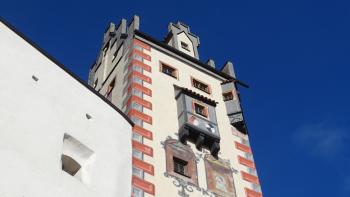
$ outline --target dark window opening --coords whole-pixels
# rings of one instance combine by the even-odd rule
[[[223,97],[224,101],[234,100],[233,99],[233,93],[231,92],[226,92],[228,93],[223,93]]]
[[[189,177],[190,177],[188,171],[188,162],[178,158],[174,157],[173,156],[174,168],[174,172],[175,172],[184,176]]]
[[[112,92],[113,88],[114,90],[115,84],[115,77],[109,85],[107,89],[107,91],[106,96],[108,100],[111,100]]]
[[[170,66],[163,64],[161,64],[161,72],[163,72],[163,73],[175,78],[177,78],[177,70],[174,68]]]
[[[96,88],[98,83],[98,79],[96,79],[93,85],[93,88]]]
[[[195,113],[207,118],[208,116],[207,108],[204,106],[197,103],[194,103],[194,105]]]
[[[66,155],[62,155],[61,157],[62,165],[62,170],[66,172],[72,176],[73,176],[80,170],[81,166],[81,165],[72,158],[71,157]]]
[[[192,83],[194,87],[203,91],[209,94],[210,94],[210,89],[209,85],[203,83],[195,79],[192,79]]]
[[[189,51],[190,51],[189,46],[187,43],[183,42],[181,42],[181,47],[186,50]]]

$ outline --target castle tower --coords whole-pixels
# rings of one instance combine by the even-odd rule
[[[233,64],[228,61],[219,72],[216,68],[213,60],[202,63],[199,58],[198,48],[200,43],[199,37],[192,33],[189,27],[180,22],[168,25],[168,33],[164,41],[157,40],[139,30],[139,18],[135,16],[129,24],[124,18],[118,25],[111,23],[105,31],[101,50],[97,59],[90,69],[89,78],[89,84],[101,94],[107,98],[131,118],[135,124],[133,128],[133,176],[132,180],[133,196],[157,196],[161,197],[184,196],[194,197],[207,196],[261,197],[262,195],[256,169],[240,102],[238,87],[247,87],[244,83],[236,79]]]

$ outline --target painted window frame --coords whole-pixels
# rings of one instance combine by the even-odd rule
[[[191,76],[191,83],[192,87],[197,88],[195,89],[201,90],[201,91],[206,93],[210,95],[211,95],[211,86],[209,84],[202,82],[204,81],[198,80],[198,79]],[[194,85],[195,84],[194,81],[198,81],[197,82],[202,84],[206,86],[207,86],[207,89],[209,90],[204,90],[199,88]]]
[[[201,102],[197,100],[193,99],[192,102],[192,110],[193,114],[200,115],[200,117],[204,118],[208,120],[209,120],[209,111],[208,106]],[[198,105],[204,108],[204,114],[197,113],[196,109],[196,105]]]
[[[231,91],[227,91],[222,93],[223,99],[223,101],[226,101],[224,102],[229,101],[235,100],[234,92],[232,89]],[[229,99],[225,99],[225,94],[231,94],[231,98]]]
[[[159,71],[166,75],[167,75],[176,79],[179,80],[179,74],[178,69],[168,64],[161,61],[159,61]],[[163,66],[168,67],[174,70],[175,74],[173,75],[167,73],[163,71],[163,67],[165,67]]]

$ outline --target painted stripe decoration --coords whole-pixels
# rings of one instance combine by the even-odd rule
[[[142,143],[138,142],[134,140],[132,140],[132,147],[137,150],[138,150],[147,155],[151,157],[153,157],[153,149],[150,147]]]
[[[141,51],[137,49],[133,49],[129,55],[129,58],[133,56],[134,55],[136,55],[143,58],[144,59],[148,61],[151,61],[151,56],[147,54],[146,54]]]
[[[252,153],[251,148],[245,145],[238,142],[235,142],[235,144],[236,148],[244,152],[248,153]]]
[[[138,46],[146,50],[150,51],[151,47],[143,42],[139,40],[135,39],[133,40],[133,44]]]
[[[133,132],[137,133],[150,140],[153,140],[153,136],[152,132],[137,125],[135,125],[132,130],[133,130]]]
[[[129,81],[131,77],[136,77],[142,80],[143,81],[148,82],[146,83],[152,84],[152,79],[149,77],[137,71],[131,71],[128,77]]]
[[[145,122],[152,125],[152,117],[143,113],[143,112],[138,111],[134,109],[131,109],[129,113],[128,114],[129,116],[133,116],[144,121]]]
[[[134,66],[136,66],[143,69],[144,70],[151,73],[152,71],[151,67],[148,65],[138,60],[135,59],[131,61],[129,65],[129,67]]]
[[[144,113],[143,107],[148,109],[152,111],[152,103],[148,101],[143,98],[143,94],[152,97],[152,91],[141,84],[134,82],[134,79],[142,80],[142,81],[152,85],[152,79],[148,76],[145,75],[144,71],[151,73],[151,67],[143,62],[142,60],[146,60],[151,61],[151,56],[143,52],[145,50],[150,51],[151,47],[139,40],[134,39],[132,42],[133,46],[130,47],[132,50],[128,56],[131,60],[131,62],[128,66],[129,72],[128,79],[129,83],[128,92],[131,96],[126,101],[125,105],[131,106],[131,110],[128,112],[128,116],[139,119],[148,124],[152,125],[152,117],[149,115]],[[132,179],[132,183],[133,187],[136,187],[143,190],[143,191],[152,195],[155,195],[155,186],[154,184],[133,175]],[[137,158],[133,158],[133,166],[138,168],[151,175],[154,175],[154,167],[153,165],[142,160]],[[148,156],[153,157],[153,151],[152,147],[150,147],[140,142],[133,140],[132,145],[133,149],[137,150]],[[133,128],[133,132],[137,133],[146,138],[150,140],[153,140],[152,132],[136,124]],[[134,109],[132,103],[137,103],[142,107],[141,111]],[[142,93],[142,96],[131,95],[132,90],[136,90]],[[138,67],[138,70],[133,68]],[[134,47],[136,44],[138,47]],[[139,68],[142,68],[141,72]],[[134,57],[137,56],[137,59]]]
[[[155,194],[155,188],[154,184],[151,183],[141,179],[135,176],[133,176],[132,179],[132,184],[137,187],[141,189],[145,192],[150,194],[153,195]]]
[[[238,160],[240,164],[251,168],[256,169],[255,164],[254,162],[241,156],[238,156]]]
[[[129,87],[128,90],[130,94],[131,90],[132,89],[134,89],[138,90],[143,93],[151,97],[152,95],[152,91],[150,89],[143,86],[137,83],[132,82]]]
[[[132,162],[133,166],[137,167],[137,168],[141,169],[145,172],[151,175],[154,175],[154,166],[148,163],[137,158],[133,157]]]
[[[253,190],[246,188],[245,187],[246,196],[249,197],[263,197],[261,193],[259,192],[257,192]]]
[[[241,173],[243,180],[253,183],[258,184],[256,185],[260,185],[260,183],[258,177],[250,174],[243,171],[241,171]]]

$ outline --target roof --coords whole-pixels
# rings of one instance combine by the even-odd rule
[[[181,91],[178,93],[183,93],[197,99],[202,101],[206,103],[215,107],[217,103],[216,101],[206,97],[187,88],[182,87],[175,85],[173,86]]]
[[[131,125],[132,126],[134,126],[134,122],[124,113],[107,99],[104,97],[90,86],[84,81],[77,76],[77,75],[72,72],[65,66],[52,56],[44,50],[41,48],[34,42],[28,38],[22,33],[9,23],[4,20],[4,19],[0,17],[0,22],[1,22],[19,36],[50,60],[54,63],[64,71],[79,82],[82,85],[90,91],[101,99],[115,110],[125,118]]]
[[[135,30],[135,34],[145,39],[174,53],[194,63],[199,65],[204,68],[224,78],[227,80],[231,80],[244,87],[249,87],[248,85],[241,81],[227,74],[217,70],[213,67],[210,66],[187,54],[180,51],[173,47],[172,47],[165,43],[161,42],[154,38],[138,30]]]

